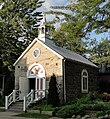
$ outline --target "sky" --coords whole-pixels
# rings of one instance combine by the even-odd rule
[[[42,8],[38,9],[43,12],[48,11],[49,11],[51,6],[62,6],[67,5],[69,0],[45,0],[45,2],[43,4]],[[109,37],[108,34],[109,33],[105,33],[98,35],[93,32],[92,32],[90,37],[93,38],[95,38],[99,40],[100,42],[101,38],[103,38]],[[47,21],[51,21],[53,18],[53,16],[51,15],[46,15],[46,17]],[[58,25],[59,27],[59,24]]]
[[[69,0],[45,0],[45,2],[44,2],[42,7],[36,10],[39,10],[43,12],[48,11],[49,11],[51,6],[60,6],[67,5],[68,1]],[[43,0],[41,0],[41,1],[42,1]]]
[[[56,6],[60,5],[61,6],[66,5],[68,0],[45,0],[44,7],[45,5],[46,10],[49,10],[50,8],[50,6]]]
[[[45,0],[45,2],[44,2],[42,7],[38,8],[37,10],[41,12],[41,11],[44,12],[50,11],[52,9],[49,7],[54,6],[63,6],[67,5],[67,4],[69,0]],[[47,21],[51,21],[53,18],[53,16],[51,15],[46,15],[46,19]]]

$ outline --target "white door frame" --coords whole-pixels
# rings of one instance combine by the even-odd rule
[[[36,80],[35,83],[36,81],[35,90],[36,94],[35,92],[36,97],[35,95],[36,99],[36,100],[40,100],[39,99],[41,95],[44,97],[45,97],[45,86],[46,82],[45,78],[37,77],[36,76]],[[38,85],[38,83],[39,83],[39,84]]]
[[[35,78],[35,89],[37,91],[37,90],[43,90],[42,95],[45,96],[45,89],[46,88],[45,85],[46,85],[46,79],[45,79],[45,71],[42,65],[38,63],[35,63],[30,66],[27,72],[27,79],[30,79],[31,80],[31,78]],[[38,79],[42,79],[43,81],[42,81],[42,84],[41,84],[41,80]],[[39,85],[37,84],[38,83],[38,80],[39,80]],[[35,94],[36,96],[35,97],[37,97],[37,95]],[[41,92],[39,92],[39,95]],[[41,85],[43,86],[41,87]],[[36,72],[37,72],[37,75]],[[39,70],[39,69],[41,69]],[[43,88],[41,89],[41,88]],[[37,69],[38,69],[38,70]],[[42,85],[43,84],[43,85]],[[38,87],[39,86],[39,87]]]

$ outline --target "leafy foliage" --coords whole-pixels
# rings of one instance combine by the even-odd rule
[[[14,73],[12,72],[8,72],[7,76],[5,76],[5,83],[4,92],[4,96],[6,96],[10,94],[10,92],[11,94],[14,88],[14,82],[15,84],[14,79]]]
[[[37,37],[37,27],[38,23],[41,18],[38,18],[38,16],[41,17],[41,12],[37,12],[36,8],[39,8],[42,4],[44,2],[40,2],[39,0],[0,0],[0,74],[4,75],[5,77],[5,88],[4,95],[7,95],[12,92],[12,90],[14,87],[14,79],[13,70],[14,72],[13,64],[20,55],[36,35]],[[1,78],[3,78],[2,76]]]
[[[55,19],[51,22],[52,24],[60,21],[61,23],[61,24],[60,28],[56,30],[57,31],[53,33],[53,37],[55,40],[56,44],[62,47],[64,46],[69,49],[79,53],[82,54],[86,53],[87,54],[90,49],[89,50],[90,44],[89,45],[87,44],[91,42],[91,38],[90,34],[94,31],[97,34],[105,33],[105,32],[109,34],[110,24],[110,1],[104,0],[88,0],[90,1],[84,0],[75,0],[77,1],[71,0],[69,4],[65,6],[51,6],[52,10],[46,13],[55,15]],[[91,56],[91,60],[96,63],[106,62],[110,61],[109,54],[107,54],[109,49],[107,49],[108,45],[107,44],[106,51],[107,51],[106,55],[108,56],[107,57],[102,53],[100,52],[105,52],[105,45],[101,43],[100,44],[96,43],[98,44],[91,48],[91,52],[89,52]],[[94,42],[93,38],[92,40],[92,44]],[[106,44],[106,39],[104,39],[105,41]],[[101,56],[98,55],[100,54]],[[89,41],[86,41],[87,40]]]
[[[84,54],[85,48],[84,49],[85,44],[81,39],[80,32],[81,28],[80,30],[78,24],[71,22],[67,22],[69,23],[62,23],[60,28],[57,29],[56,32],[53,33],[53,39],[56,44],[57,45],[61,47],[66,47],[66,48],[76,52],[80,54]]]
[[[65,104],[65,105],[58,108],[53,111],[54,115],[59,117],[66,118],[71,118],[73,115],[78,116],[76,115],[81,115],[81,116],[85,115],[87,110],[96,111],[102,111],[109,112],[110,108],[110,102],[103,102],[103,101],[98,99],[98,98],[93,99],[95,100],[91,100],[91,98],[89,96],[91,95],[88,95],[84,96],[74,101],[70,104]]]
[[[107,31],[110,27],[110,23],[109,25],[110,20],[109,19],[110,13],[109,9],[110,9],[109,3],[110,5],[110,1],[100,0],[88,0],[90,1],[82,0],[75,0],[77,1],[71,0],[71,4],[70,2],[67,6],[53,6],[53,11],[48,12],[48,13],[53,14],[62,15],[66,18],[65,19],[60,17],[62,21],[62,19],[63,19],[67,21],[72,20],[72,21],[77,23],[78,22],[80,23],[78,24],[83,24],[82,30],[83,30],[84,35],[87,33],[93,31],[91,30],[95,30],[97,34],[98,33],[101,33]],[[65,12],[65,10],[71,11],[69,12]],[[60,10],[56,12],[55,11],[55,10]]]
[[[107,39],[103,39],[99,42],[95,40],[94,40],[90,43],[91,49],[90,48],[91,52],[89,53],[91,53],[91,57],[90,58],[93,62],[101,64],[100,63],[110,64],[110,40],[106,38]]]
[[[9,0],[3,1],[5,0],[0,0],[0,2],[2,5],[0,11],[0,49],[1,47],[0,53],[3,60],[3,64],[7,66],[8,66],[9,70],[12,70],[12,65],[21,53],[29,43],[37,34],[37,24],[40,19],[38,16],[41,16],[41,12],[37,12],[36,9],[37,8],[41,6],[42,2],[41,2],[38,0],[22,0],[24,1],[18,0]]]
[[[110,111],[109,110],[107,111],[97,112],[96,115],[97,118],[109,119],[110,118],[106,116],[110,115]]]
[[[80,105],[76,105],[78,104],[74,105],[76,104],[72,105],[68,105],[61,108],[63,109],[61,109],[57,112],[57,116],[64,118],[71,118],[73,114],[74,115],[84,115],[84,110],[82,106]]]

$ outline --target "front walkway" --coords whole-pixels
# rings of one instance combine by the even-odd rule
[[[26,118],[28,117],[20,117],[14,116],[21,113],[11,112],[0,112],[0,119],[28,119]],[[28,118],[29,119],[34,119],[32,118]]]

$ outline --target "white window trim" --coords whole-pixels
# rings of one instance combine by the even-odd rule
[[[32,54],[34,58],[38,58],[40,56],[41,52],[39,48],[36,48],[32,53]],[[38,53],[35,57],[34,53],[37,49]]]
[[[88,93],[88,78],[88,73],[86,69],[83,69],[81,75],[81,89],[82,93]],[[87,89],[83,89],[83,79],[84,77],[87,78]],[[85,76],[83,75],[84,71],[87,75],[87,76]]]

